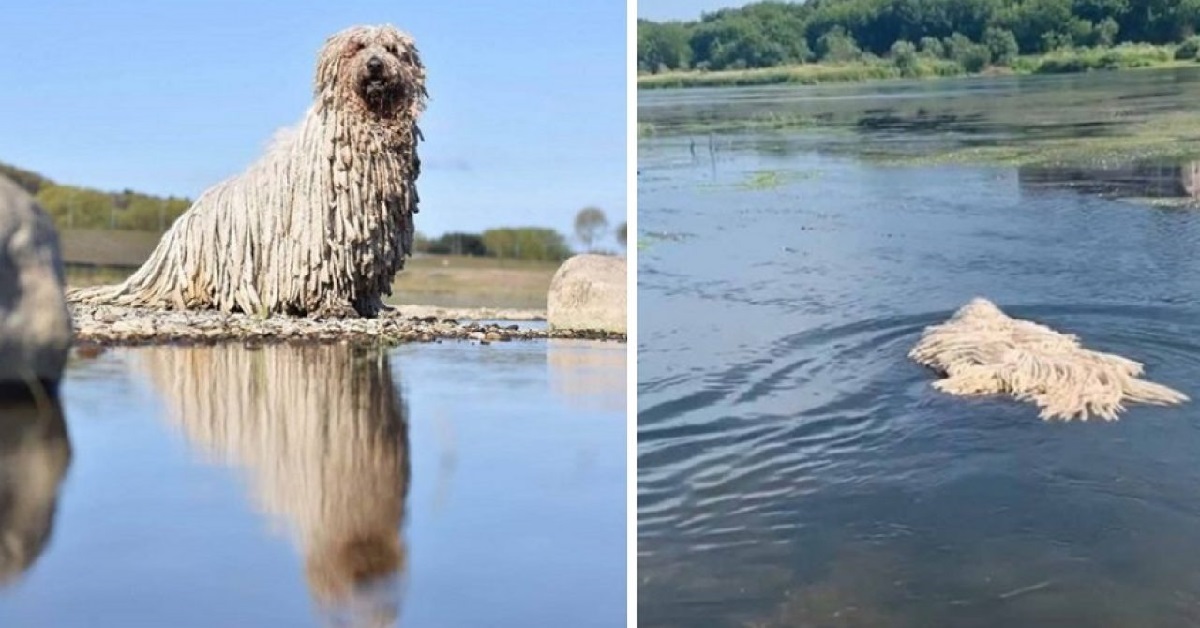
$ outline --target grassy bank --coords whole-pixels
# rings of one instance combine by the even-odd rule
[[[1017,74],[1054,74],[1119,69],[1197,66],[1197,59],[1175,59],[1175,45],[1128,44],[1109,48],[1077,48],[1057,50],[1051,53],[1018,57],[1008,66],[988,66],[977,72],[968,72],[964,66],[951,60],[920,57],[913,64],[902,67],[887,59],[872,58],[850,63],[834,64],[821,63],[738,70],[710,71],[688,70],[638,75],[638,89],[743,86],[781,84],[812,84],[867,81],[906,78],[931,78],[976,75]]]
[[[410,259],[393,285],[394,293],[389,302],[398,303],[435,305],[451,307],[476,307],[544,309],[551,278],[559,266],[558,262],[511,260],[486,257],[442,256],[425,255]]]
[[[472,307],[544,309],[550,281],[559,264],[554,262],[443,255],[420,255],[407,261],[405,269],[397,277],[393,285],[392,303],[432,305],[448,307]],[[82,286],[120,282],[140,265],[157,243],[159,235],[155,232],[64,230],[61,234],[69,286]]]
[[[888,79],[945,76],[957,76],[965,74],[960,65],[949,61],[922,59],[916,69],[905,72],[892,63],[882,60],[835,64],[820,63],[737,70],[709,71],[687,70],[638,75],[637,83],[639,88],[670,88],[744,86],[778,84],[810,84],[856,82]]]

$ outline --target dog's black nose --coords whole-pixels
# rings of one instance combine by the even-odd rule
[[[383,62],[378,57],[372,56],[367,62],[366,66],[371,75],[379,75],[383,68]]]

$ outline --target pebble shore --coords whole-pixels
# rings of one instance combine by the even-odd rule
[[[350,342],[368,344],[394,344],[451,340],[466,341],[484,345],[494,342],[556,338],[570,338],[626,342],[626,335],[606,332],[534,329],[510,321],[544,321],[544,313],[535,311],[501,310],[485,308],[443,308],[427,306],[398,306],[376,318],[316,319],[293,317],[261,318],[244,314],[212,311],[168,311],[116,306],[96,306],[73,304],[71,308],[77,346],[83,349],[94,347],[175,344],[211,344],[221,342],[241,342],[249,346],[278,342],[309,343]]]

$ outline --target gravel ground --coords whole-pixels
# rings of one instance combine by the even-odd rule
[[[554,338],[572,338],[626,341],[626,335],[605,332],[534,329],[516,323],[476,322],[481,321],[536,321],[545,319],[544,312],[474,308],[444,308],[428,306],[401,306],[374,319],[317,319],[286,317],[260,318],[243,314],[230,314],[213,311],[167,311],[115,306],[72,305],[76,345],[83,351],[96,347],[159,344],[206,344],[236,341],[251,345],[279,342],[354,342],[370,344],[397,344],[409,342],[431,342],[451,339],[486,344],[497,342]]]

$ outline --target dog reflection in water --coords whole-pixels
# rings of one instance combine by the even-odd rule
[[[48,545],[52,532],[59,490],[70,464],[71,448],[62,409],[56,398],[41,398],[0,401],[0,587],[12,585],[32,566]]]
[[[405,551],[400,535],[409,480],[406,408],[394,384],[383,352],[340,345],[270,345],[251,350],[238,345],[190,348],[170,347],[139,349],[138,357],[168,413],[195,447],[217,461],[246,470],[259,508],[286,524],[305,559],[309,588],[324,613],[354,625],[391,625],[398,613],[398,580],[404,569]]]

